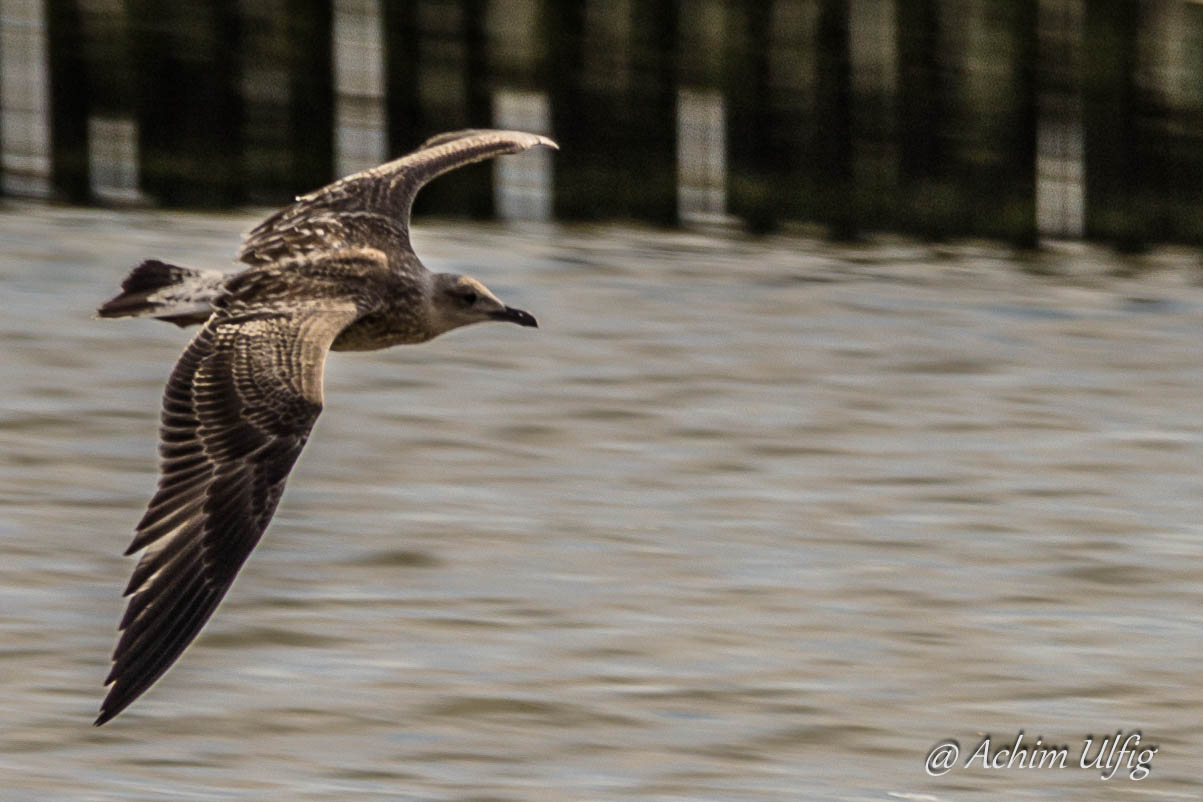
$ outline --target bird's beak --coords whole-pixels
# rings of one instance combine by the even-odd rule
[[[492,318],[495,320],[512,322],[521,326],[530,327],[537,327],[537,321],[531,314],[523,310],[507,306],[503,310],[492,314]]]

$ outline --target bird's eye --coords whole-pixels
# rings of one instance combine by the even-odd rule
[[[469,290],[459,294],[459,298],[468,306],[472,306],[477,302],[477,292]]]

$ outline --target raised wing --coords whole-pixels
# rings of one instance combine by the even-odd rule
[[[322,368],[333,338],[359,315],[351,300],[319,300],[251,307],[233,305],[215,313],[190,344],[175,367],[165,391],[160,431],[161,478],[127,554],[146,548],[124,594],[130,597],[106,685],[112,685],[100,709],[97,726],[114,717],[146,690],[172,665],[208,620],[271,520],[289,474],[322,407]]]
[[[393,161],[349,176],[304,196],[265,220],[249,233],[238,256],[239,260],[252,265],[269,263],[314,251],[338,248],[371,247],[390,253],[409,248],[408,232],[412,203],[419,190],[434,178],[458,167],[504,154],[517,153],[536,146],[559,147],[551,139],[530,133],[494,130],[465,130],[442,134],[428,140],[417,150]]]

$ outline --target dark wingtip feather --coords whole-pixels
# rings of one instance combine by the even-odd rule
[[[117,716],[134,701],[138,694],[129,695],[128,693],[119,692],[119,686],[113,683],[111,672],[108,679],[106,679],[105,685],[110,686],[106,695],[100,706],[97,717],[92,724],[96,727],[100,727]]]
[[[112,683],[105,698],[100,706],[99,713],[92,725],[97,727],[101,726],[119,715],[127,708],[144,692],[149,688],[150,682],[140,686],[124,687],[118,680]]]
[[[106,696],[100,707],[98,715],[94,721],[93,726],[100,727],[120,714],[136,699],[140,692],[130,693],[121,689],[117,685],[113,685]]]

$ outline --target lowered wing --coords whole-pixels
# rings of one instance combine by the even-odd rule
[[[160,438],[161,474],[158,489],[140,523],[127,555],[145,548],[126,590],[129,601],[106,685],[111,685],[95,724],[104,724],[139,697],[172,665],[206,623],[270,522],[288,476],[321,409],[324,360],[333,339],[359,314],[350,300],[331,299],[215,313],[189,345],[173,370],[163,398]]]

